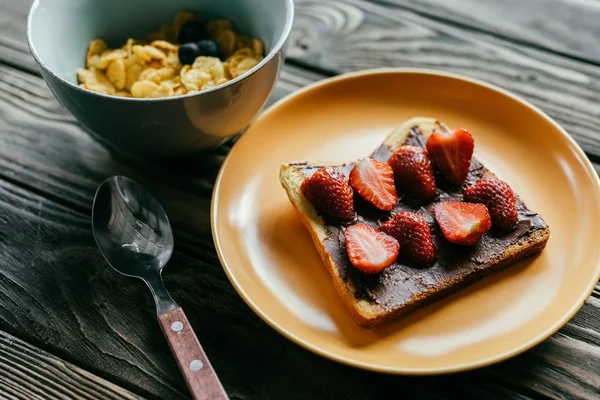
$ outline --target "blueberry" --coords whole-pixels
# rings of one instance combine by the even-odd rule
[[[206,40],[201,40],[196,43],[199,50],[199,56],[204,56],[221,58],[221,50],[219,45],[215,41],[208,39],[204,39]]]
[[[183,24],[180,28],[178,34],[178,42],[181,44],[192,42],[196,42],[200,40],[208,38],[209,36],[208,32],[205,26],[201,21],[195,20],[190,20]]]
[[[193,64],[194,60],[200,55],[200,50],[197,44],[192,42],[193,43],[185,43],[179,47],[178,56],[179,60],[182,65],[189,65]]]

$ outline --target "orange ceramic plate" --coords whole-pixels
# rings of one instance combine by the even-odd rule
[[[274,328],[300,345],[329,358],[366,369],[403,374],[426,374],[458,371],[483,366],[515,355],[542,341],[566,323],[584,303],[600,276],[600,248],[597,241],[600,216],[600,185],[592,166],[579,147],[562,128],[541,111],[525,101],[501,89],[480,81],[441,72],[396,69],[367,71],[341,76],[314,84],[283,99],[259,117],[232,149],[219,174],[212,203],[212,228],[217,251],[227,274],[237,291],[256,313]],[[284,162],[299,160],[341,163],[366,156],[400,123],[414,116],[435,117],[453,127],[461,126],[470,130],[475,138],[475,155],[501,178],[509,182],[531,208],[542,215],[551,228],[550,241],[540,256],[521,262],[439,302],[387,326],[369,330],[358,328],[334,291],[330,277],[322,264],[309,235],[298,218],[278,180],[279,167]]]

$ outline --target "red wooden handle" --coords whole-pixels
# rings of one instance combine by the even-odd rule
[[[183,374],[189,389],[192,395],[195,400],[216,400],[229,399],[199,342],[186,316],[181,307],[158,316],[159,323],[168,341],[170,347]]]

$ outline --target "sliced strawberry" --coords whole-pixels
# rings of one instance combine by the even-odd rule
[[[458,128],[451,133],[432,132],[426,143],[427,150],[432,160],[449,181],[456,185],[462,185],[465,181],[470,169],[470,165],[474,147],[474,140],[470,133],[466,130]]]
[[[345,175],[341,173],[336,167],[322,167],[312,175],[304,180],[301,185],[301,190],[304,195],[313,205],[318,210],[324,213],[328,216],[338,221],[345,222],[351,221],[355,216],[353,194],[352,190]]]
[[[501,228],[511,228],[518,222],[518,211],[516,207],[514,193],[510,186],[505,182],[496,178],[487,176],[482,178],[473,185],[469,187],[465,190],[464,197],[465,201],[476,203],[481,203],[487,206],[494,225]]]
[[[345,231],[346,248],[351,263],[355,267],[365,273],[370,274],[378,273],[395,262],[398,256],[400,246],[397,240],[383,232],[375,228],[363,223],[359,223],[349,226]]]
[[[492,227],[492,222],[487,207],[482,204],[478,204],[449,201],[436,204],[434,207],[434,216],[444,236],[449,242],[461,245],[471,246],[477,243],[483,234],[487,232]]]
[[[433,244],[432,235],[429,226],[423,216],[414,212],[401,211],[381,226],[382,231],[395,238],[400,243],[402,256],[415,263],[421,265],[427,265],[435,262],[435,249]]]
[[[436,195],[436,186],[431,162],[426,151],[422,147],[405,145],[397,149],[388,160],[388,163],[394,172],[395,182],[398,189],[405,191],[410,195],[424,201],[431,201]]]
[[[358,162],[352,170],[350,174],[350,185],[362,198],[379,209],[389,211],[397,204],[398,200],[394,183],[394,176],[392,168],[388,165],[379,161],[370,158],[366,158]]]

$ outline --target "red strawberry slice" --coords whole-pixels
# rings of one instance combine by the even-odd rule
[[[466,130],[458,128],[451,133],[432,132],[426,143],[427,150],[432,160],[449,181],[456,185],[462,185],[465,181],[470,169],[471,160],[474,148],[474,140],[470,133]]]
[[[397,204],[398,200],[394,183],[394,176],[392,168],[388,165],[379,161],[370,158],[366,158],[358,162],[352,170],[350,174],[350,185],[362,198],[379,209],[389,211]]]
[[[405,211],[401,211],[381,226],[382,231],[395,238],[400,243],[402,256],[415,263],[421,265],[428,265],[434,262],[436,256],[431,233],[429,226],[423,216],[416,213]]]
[[[483,234],[487,232],[492,227],[492,222],[487,207],[482,204],[478,204],[449,201],[436,204],[434,207],[434,216],[444,236],[449,242],[466,246],[471,246],[477,243]]]
[[[426,151],[422,147],[405,145],[398,148],[387,161],[394,173],[396,186],[410,195],[424,201],[431,201],[436,195],[436,186],[431,162]]]
[[[487,206],[493,223],[496,226],[504,229],[511,228],[518,222],[518,211],[515,204],[514,192],[506,182],[490,176],[487,176],[482,178],[473,185],[469,187],[465,190],[464,197],[465,201],[476,203],[481,203]]]
[[[301,185],[301,190],[304,195],[313,205],[318,210],[337,221],[346,222],[353,220],[355,216],[354,205],[353,192],[346,177],[336,167],[322,167],[312,175],[304,180]]]
[[[398,256],[400,246],[397,240],[383,232],[375,228],[363,223],[359,223],[349,226],[345,231],[346,248],[351,263],[355,267],[365,273],[370,274],[378,273],[395,262]]]

